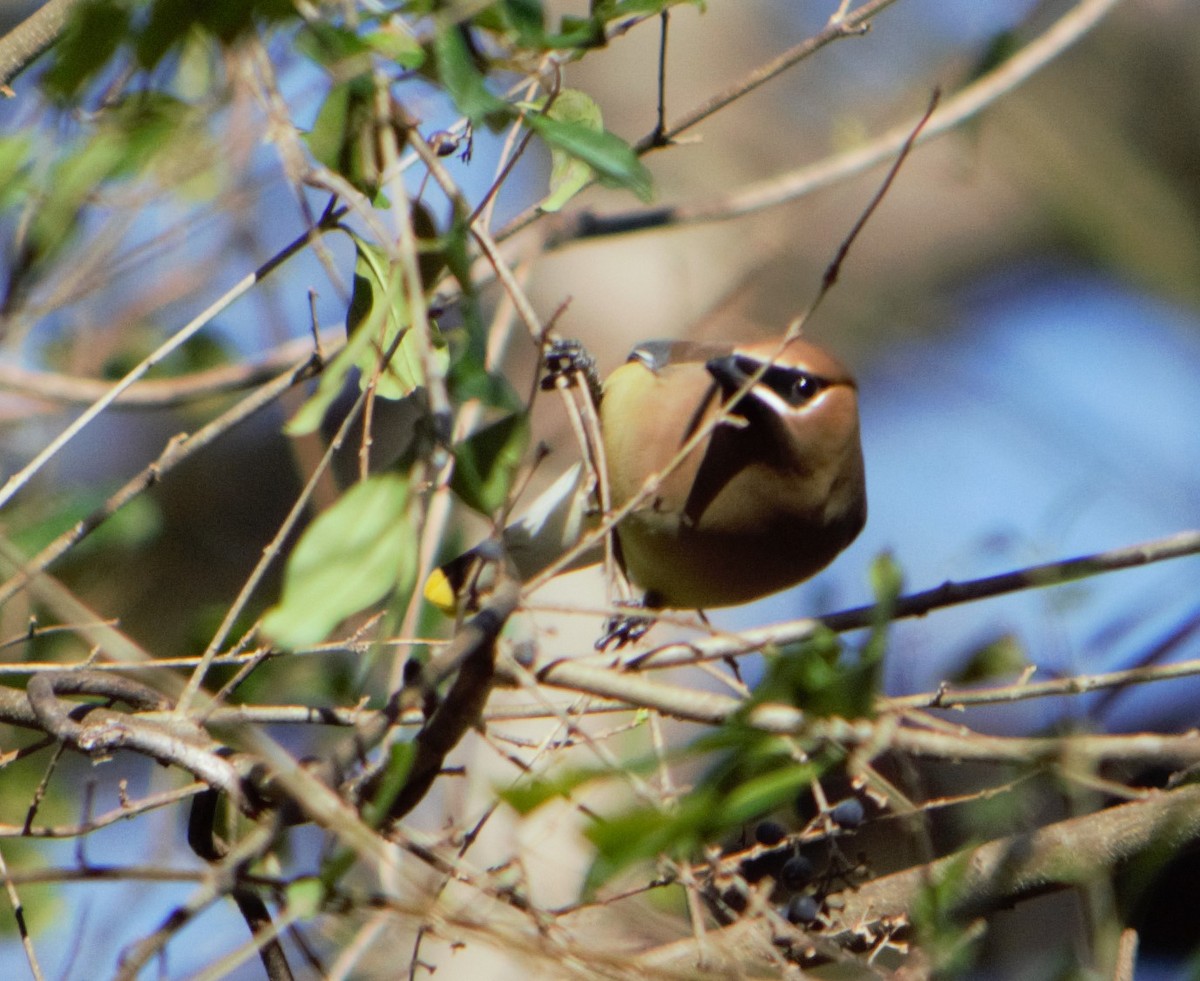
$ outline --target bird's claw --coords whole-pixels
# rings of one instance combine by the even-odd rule
[[[629,613],[613,615],[606,620],[602,634],[595,643],[594,648],[598,651],[605,651],[612,645],[614,650],[618,650],[641,639],[655,623],[655,617]]]
[[[598,400],[600,385],[599,376],[594,359],[579,340],[557,338],[547,342],[543,358],[547,374],[542,379],[540,385],[543,390],[551,390],[556,387],[559,378],[570,380],[572,375],[581,374],[594,400]]]

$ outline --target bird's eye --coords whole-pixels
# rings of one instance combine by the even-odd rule
[[[799,371],[794,377],[787,396],[788,403],[794,406],[803,405],[817,395],[823,386],[819,380],[813,376]]]

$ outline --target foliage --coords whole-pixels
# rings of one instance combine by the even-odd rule
[[[889,29],[882,0],[864,0],[669,126],[667,65],[645,61],[639,110],[660,124],[634,140],[594,80],[628,37],[667,39],[672,16],[710,29],[697,0],[596,0],[554,17],[539,0],[405,0],[317,5],[286,1],[82,0],[19,90],[18,124],[0,137],[1,318],[15,406],[1,497],[0,600],[15,685],[0,689],[9,836],[5,872],[40,930],[84,907],[75,891],[121,874],[183,880],[188,899],[158,891],[119,924],[94,971],[132,979],[164,952],[187,973],[229,973],[236,959],[309,957],[322,973],[392,974],[445,963],[433,944],[472,944],[554,972],[645,974],[640,950],[596,941],[623,917],[644,918],[646,945],[668,907],[674,939],[688,930],[673,903],[682,893],[720,976],[785,971],[836,958],[848,974],[903,966],[951,977],[984,965],[989,915],[1040,891],[1088,887],[1096,922],[1110,928],[1099,883],[1117,866],[1137,899],[1179,850],[1200,838],[1192,742],[1164,732],[1148,743],[1078,731],[1013,739],[976,732],[972,698],[1017,701],[1038,654],[1009,633],[990,633],[953,684],[919,699],[888,699],[883,682],[896,619],[990,594],[948,586],[905,598],[900,561],[881,554],[866,572],[874,604],[825,621],[734,632],[696,628],[684,645],[658,647],[667,627],[628,651],[581,654],[548,611],[508,579],[499,533],[539,472],[566,402],[576,431],[595,441],[583,384],[547,396],[538,355],[568,321],[540,320],[529,278],[545,252],[586,237],[738,215],[801,181],[787,173],[746,195],[705,174],[707,209],[660,203],[646,154],[664,149],[686,160],[685,131],[742,98],[829,43]],[[469,511],[494,532],[471,556],[472,599],[451,623],[422,602],[421,581]],[[215,901],[240,911],[255,935],[227,959],[182,927],[207,920]],[[992,85],[1030,43],[1028,25],[995,35],[968,82]],[[191,856],[147,857],[148,823],[159,808],[186,825]],[[981,788],[942,790],[920,767],[964,758],[995,766]],[[1023,570],[1016,590],[1113,569],[1102,557]],[[86,839],[112,826],[103,865],[41,848],[44,839]],[[583,253],[577,280],[603,280],[615,312],[636,258],[614,271]],[[740,132],[733,157],[757,164],[758,143],[782,137],[765,119]],[[682,975],[708,969],[665,940],[647,961]],[[1028,815],[1062,798],[1079,812],[1042,834]],[[841,155],[816,161],[810,187],[854,173]],[[544,908],[544,864],[574,891],[564,905]],[[940,814],[973,815],[947,859]],[[789,280],[813,273],[792,254],[809,230],[786,236]],[[1187,553],[1178,544],[1143,550],[1126,564]],[[736,230],[721,247],[731,263],[750,236]],[[821,262],[853,244],[840,225]],[[734,37],[719,36],[709,51],[734,61]],[[612,917],[592,936],[583,913]],[[348,962],[377,946],[380,962]],[[994,875],[978,872],[998,844]],[[625,328],[605,307],[604,330]]]

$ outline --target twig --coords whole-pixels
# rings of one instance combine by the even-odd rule
[[[634,152],[640,156],[655,149],[670,145],[680,134],[739,99],[832,42],[844,38],[862,35],[872,17],[896,1],[894,0],[870,0],[838,22],[832,22],[817,34],[807,38],[760,67],[719,94],[692,109],[665,127],[656,124],[655,128],[633,146]],[[503,242],[546,214],[534,206],[512,220],[495,238]]]
[[[45,547],[33,558],[22,565],[18,573],[0,584],[0,606],[67,552],[133,499],[156,484],[168,473],[182,462],[270,404],[290,388],[317,373],[323,365],[311,354],[290,370],[280,375],[211,421],[192,435],[172,438],[157,459],[128,481],[97,508]]]
[[[1200,531],[1186,531],[1147,542],[1072,559],[1032,566],[1006,573],[958,583],[948,582],[935,588],[901,597],[895,604],[893,620],[922,616],[934,610],[1029,589],[1058,585],[1116,570],[1136,567],[1200,553]],[[871,604],[816,618],[797,620],[742,632],[736,637],[715,637],[671,644],[629,656],[623,664],[641,669],[667,667],[749,653],[769,645],[784,646],[808,640],[820,628],[843,632],[870,626],[877,614],[877,608]]]
[[[586,211],[556,220],[544,246],[550,251],[580,239],[635,232],[685,224],[731,220],[794,200],[857,175],[894,156],[915,127],[913,122],[902,123],[859,147],[774,176],[717,199],[691,204],[664,205],[604,215]],[[1042,35],[976,81],[944,101],[922,132],[919,143],[927,142],[962,124],[1025,82],[1088,33],[1121,0],[1082,0]]]
[[[1094,691],[1120,689],[1134,685],[1200,675],[1200,659],[1190,659],[1176,663],[1134,668],[1105,673],[1077,675],[1037,682],[1024,681],[1009,685],[956,690],[947,684],[932,692],[884,699],[880,706],[884,711],[917,708],[938,708],[955,709],[981,705],[1007,704],[1037,698],[1082,694]]]
[[[139,363],[50,442],[24,467],[10,478],[0,489],[0,510],[62,449],[148,371],[180,347],[211,322],[214,317],[263,280],[288,259],[298,253],[314,239],[328,231],[345,212],[344,207],[323,214],[321,224],[303,233],[231,288]]]
[[[141,380],[124,391],[115,403],[116,407],[134,409],[161,409],[178,407],[251,388],[275,377],[285,368],[294,364],[314,347],[313,338],[307,337],[290,340],[279,345],[256,361],[224,365],[166,379]],[[6,361],[0,361],[0,387],[14,393],[67,405],[87,405],[102,397],[111,387],[111,382],[22,367]],[[345,342],[344,331],[340,329],[323,331],[318,340],[324,361],[338,352]]]
[[[241,777],[235,765],[223,757],[220,746],[198,730],[176,726],[167,726],[136,719],[126,714],[92,707],[83,723],[74,720],[73,714],[58,697],[60,691],[78,691],[80,687],[71,673],[57,675],[43,674],[31,677],[26,692],[30,706],[39,726],[68,745],[88,755],[103,755],[123,749],[140,753],[162,762],[178,766],[212,787],[220,789],[236,801],[244,802],[241,786]],[[100,675],[110,685],[119,680],[110,675]]]
[[[756,69],[743,79],[673,121],[660,133],[656,131],[635,144],[635,151],[641,153],[674,139],[690,128],[768,82],[831,43],[844,38],[859,36],[865,32],[871,19],[891,5],[896,0],[870,0],[838,20],[829,23],[823,30],[799,43]]]
[[[300,521],[321,479],[362,411],[367,395],[366,390],[362,390],[340,424],[336,433],[268,545],[231,604],[180,694],[176,712],[186,714],[204,679],[242,612],[273,562],[278,558],[286,539]],[[403,335],[398,333],[382,360],[389,360],[396,350]],[[207,710],[216,706],[214,701]]]
[[[425,678],[427,685],[455,673],[455,679],[441,703],[415,738],[415,752],[403,788],[387,808],[388,821],[395,821],[407,814],[426,794],[440,771],[446,757],[470,728],[477,724],[484,705],[491,691],[495,669],[495,645],[498,634],[517,607],[520,591],[514,582],[503,581],[486,604],[458,633],[453,644],[440,655],[437,663],[429,665]],[[376,789],[371,782],[363,789],[368,800]],[[396,700],[403,698],[403,689]]]
[[[6,862],[0,853],[0,874],[3,878],[6,892],[13,911],[14,919],[31,973],[35,981],[44,981],[44,976],[34,948],[32,938],[27,925],[24,908],[15,884],[12,879]]]

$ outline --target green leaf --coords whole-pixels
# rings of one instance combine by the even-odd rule
[[[543,211],[552,212],[560,210],[569,200],[592,180],[597,173],[587,162],[555,145],[551,145],[551,157],[550,194],[539,204]],[[550,118],[563,122],[576,123],[595,132],[603,132],[603,122],[600,108],[585,92],[572,89],[563,89],[557,96],[546,113]]]
[[[353,291],[347,315],[347,330],[352,336],[361,333],[367,335],[370,343],[356,361],[361,371],[360,384],[365,385],[375,382],[377,396],[397,401],[411,394],[426,381],[426,365],[423,361],[418,336],[410,327],[408,306],[404,292],[402,271],[398,262],[392,262],[380,249],[353,235],[358,255]],[[434,362],[429,366],[443,378],[448,370],[449,354],[445,341],[431,323],[429,341]],[[389,360],[380,367],[382,359],[394,348]]]
[[[641,200],[649,200],[653,193],[653,183],[650,173],[640,161],[629,145],[608,131],[597,131],[579,122],[564,121],[542,114],[531,114],[526,117],[526,124],[553,148],[557,148],[591,167],[603,183],[632,190]]]
[[[881,552],[872,563],[869,570],[869,580],[875,599],[875,604],[870,632],[861,652],[861,660],[867,665],[878,665],[885,655],[889,632],[896,604],[903,590],[903,572],[889,552]]]
[[[111,107],[102,117],[103,131],[112,133],[123,142],[123,154],[111,177],[136,176],[148,167],[156,166],[168,172],[168,178],[173,180],[210,158],[211,144],[202,114],[189,104],[164,93],[146,92],[123,99]]]
[[[108,64],[128,35],[131,18],[126,4],[112,0],[89,0],[74,7],[62,35],[53,48],[53,62],[42,78],[42,84],[48,93],[62,99],[70,99]]]
[[[289,913],[297,916],[301,919],[310,919],[318,915],[323,905],[326,895],[325,885],[319,877],[309,876],[297,879],[288,884],[285,890],[285,905]]]
[[[501,374],[488,372],[473,358],[462,354],[453,361],[448,378],[448,385],[455,401],[461,403],[475,398],[489,407],[503,410],[510,413],[520,412],[523,408],[522,400],[506,377]]]
[[[0,207],[5,207],[10,201],[24,198],[33,147],[32,140],[25,134],[9,136],[0,136]]]
[[[586,888],[589,892],[629,865],[667,855],[678,857],[694,854],[709,836],[714,802],[712,791],[697,790],[676,802],[676,806],[671,812],[649,807],[637,808],[612,818],[598,820],[585,831],[586,835],[597,849],[597,859],[589,871]]]
[[[511,414],[479,430],[456,445],[453,450],[456,463],[450,483],[451,490],[468,506],[488,516],[497,512],[507,501],[516,474],[522,460],[529,436],[528,418],[523,414]]]
[[[139,63],[146,69],[154,68],[170,51],[182,46],[196,30],[209,35],[226,45],[251,32],[261,23],[297,19],[295,0],[242,0],[236,3],[200,2],[193,0],[153,0],[149,17],[137,38],[136,46]]]
[[[513,109],[487,89],[484,77],[475,65],[458,24],[450,24],[442,27],[435,36],[434,49],[437,66],[437,78],[450,95],[459,111],[476,123],[485,122],[489,116],[501,115],[506,118],[512,114]]]
[[[284,432],[294,437],[314,433],[321,425],[330,407],[341,393],[351,372],[356,366],[363,351],[369,347],[370,336],[365,332],[351,336],[347,344],[325,368],[321,374],[316,390],[302,405],[284,427]]]
[[[294,42],[296,50],[314,62],[323,66],[339,77],[356,76],[369,71],[371,67],[370,56],[373,50],[369,44],[353,30],[322,20],[312,20],[298,31]]]
[[[605,20],[597,14],[587,17],[564,15],[561,19],[559,32],[547,37],[546,44],[557,49],[602,47],[607,43],[604,28]]]
[[[732,789],[721,803],[714,817],[721,826],[732,827],[753,820],[794,800],[799,790],[809,785],[825,771],[826,767],[822,762],[813,761],[789,765],[782,763],[741,783]]]
[[[330,88],[311,129],[304,137],[314,158],[332,171],[346,178],[354,186],[368,195],[375,194],[379,176],[374,156],[374,87],[369,75],[360,75]]]
[[[294,648],[320,643],[343,619],[379,601],[395,589],[409,590],[416,575],[417,536],[408,517],[408,483],[400,474],[378,474],[354,486],[307,528],[287,562],[281,602],[269,611],[263,622],[263,631],[283,647]]]
[[[1025,650],[1019,639],[1011,633],[1005,633],[989,643],[975,650],[960,669],[950,679],[958,684],[975,684],[1018,674],[1029,666],[1030,662]]]
[[[424,63],[426,56],[425,50],[413,35],[406,31],[400,26],[388,22],[376,30],[363,35],[363,41],[379,54],[395,63],[399,67],[406,69],[417,69]]]
[[[695,6],[703,12],[707,7],[707,0],[601,0],[596,5],[596,15],[608,20],[657,14],[668,8],[684,4]]]
[[[426,368],[415,332],[410,329],[400,269],[377,248],[352,232],[348,232],[355,244],[357,256],[353,291],[347,314],[348,343],[323,372],[316,391],[289,422],[284,430],[291,435],[301,435],[313,432],[320,426],[328,409],[344,388],[350,372],[357,368],[361,385],[366,385],[377,379],[376,395],[393,400],[405,398],[426,382]],[[430,323],[431,368],[444,377],[450,363],[447,344],[435,325]],[[394,346],[389,362],[380,370],[380,361]]]
[[[504,12],[505,18],[516,32],[523,46],[533,46],[540,43],[544,37],[544,14],[540,0],[502,0],[495,6]]]

